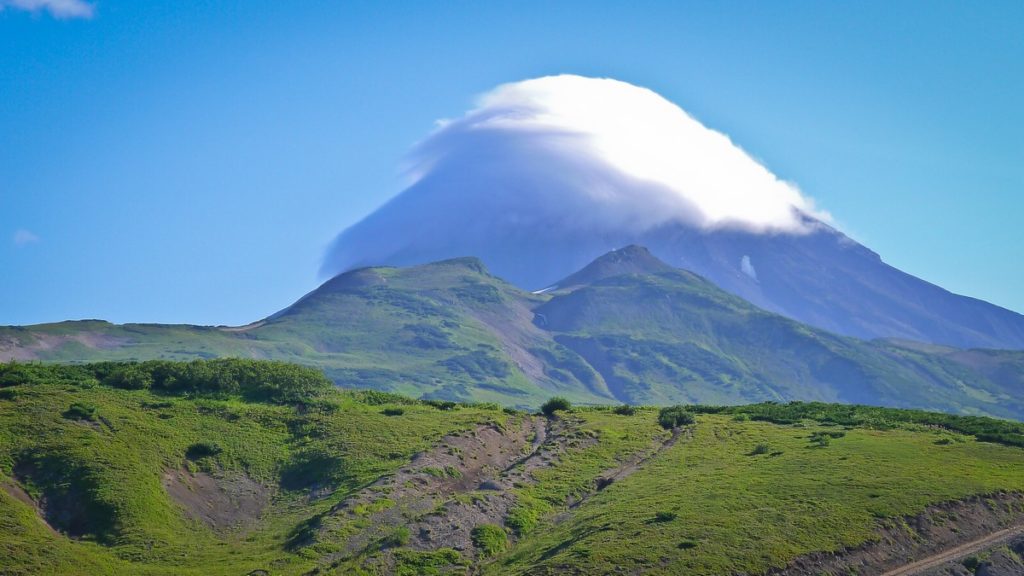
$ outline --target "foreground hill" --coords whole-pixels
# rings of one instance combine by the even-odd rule
[[[377,392],[339,391],[315,371],[278,363],[220,360],[67,366],[0,366],[0,574],[618,574],[763,574],[773,569],[793,575],[879,573],[1018,525],[1024,515],[1024,425],[981,418],[830,404],[763,404],[732,408],[592,408],[553,412],[552,418],[490,406],[422,402]]]
[[[524,292],[487,272],[478,259],[463,258],[410,268],[367,268],[339,275],[277,315],[241,328],[146,325],[114,325],[97,321],[0,328],[0,358],[68,362],[104,360],[184,359],[228,356],[285,360],[320,368],[342,387],[373,388],[427,399],[498,402],[509,406],[536,407],[550,395],[563,395],[578,403],[607,404],[736,403],[799,400],[864,403],[1024,419],[1024,352],[970,351],[898,341],[867,341],[835,335],[763,310],[722,290],[697,275],[667,266],[641,247],[629,247],[606,255],[540,295]]]

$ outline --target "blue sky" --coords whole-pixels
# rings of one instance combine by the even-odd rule
[[[833,214],[841,228],[899,268],[953,290],[1024,312],[1024,107],[1024,2],[885,2],[865,3],[781,2],[482,3],[472,2],[201,2],[96,0],[80,15],[21,9],[27,0],[0,0],[0,115],[0,325],[90,318],[126,321],[240,324],[271,314],[316,286],[323,252],[336,234],[402,189],[402,156],[442,118],[460,115],[476,96],[500,83],[557,73],[612,77],[654,89],[742,146]]]

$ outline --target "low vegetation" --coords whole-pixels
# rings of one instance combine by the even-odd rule
[[[680,406],[673,406],[664,408],[659,411],[658,418],[659,423],[663,428],[670,429],[693,424],[695,421],[694,415],[686,407]]]
[[[815,402],[790,402],[785,404],[769,402],[765,403],[737,406],[689,406],[691,412],[709,414],[723,414],[786,425],[796,424],[808,420],[828,425],[864,427],[883,430],[912,426],[924,428],[939,428],[960,434],[969,435],[981,441],[1024,447],[1024,423],[976,416],[961,416],[918,410],[897,409],[858,405],[830,404]],[[821,442],[821,437],[836,438],[842,437],[842,432],[828,432],[813,438],[813,442]]]
[[[759,574],[805,553],[855,546],[875,537],[880,522],[919,512],[930,504],[1001,491],[1024,491],[1024,451],[1018,445],[1021,423],[871,407],[805,403],[738,406],[593,407],[556,403],[550,419],[489,405],[415,400],[389,392],[336,390],[315,371],[277,363],[236,360],[57,365],[18,364],[0,367],[0,573],[190,575],[282,574],[538,574],[542,573]],[[447,526],[445,515],[485,505],[491,482],[452,442],[481,430],[511,433],[525,422],[536,422],[536,436],[522,437],[523,455],[537,442],[554,455],[506,485],[508,506],[487,521],[451,517],[473,531],[465,546],[426,547],[406,524],[437,516]],[[417,481],[448,488],[451,498],[423,510],[406,509],[395,491],[414,489]],[[450,460],[425,462],[413,483],[379,484],[431,448],[451,456]],[[321,528],[345,501],[353,513],[335,532]],[[221,492],[249,505],[248,516],[216,499]],[[386,516],[395,520],[375,531],[373,523]],[[364,532],[373,536],[357,543],[348,539]]]
[[[568,399],[561,397],[554,397],[545,402],[541,407],[541,412],[545,415],[549,417],[553,416],[557,411],[566,411],[571,409],[571,403]]]

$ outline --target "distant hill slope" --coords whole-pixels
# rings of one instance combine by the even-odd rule
[[[639,246],[608,253],[540,295],[527,293],[489,274],[477,258],[460,258],[412,268],[366,268],[339,275],[284,310],[262,321],[240,328],[140,325],[117,326],[96,321],[0,329],[0,357],[65,362],[104,359],[193,358],[233,356],[287,360],[322,368],[332,380],[345,387],[367,387],[434,399],[494,401],[513,406],[536,406],[550,395],[564,395],[579,403],[666,404],[688,402],[729,404],[792,399],[862,403],[1024,419],[1024,353],[958,349],[900,341],[866,341],[832,334],[764,310],[726,292],[697,275],[672,268]]]
[[[286,364],[235,360],[188,363],[0,366],[0,575],[227,576],[510,574],[758,575],[790,565],[789,575],[876,574],[1024,521],[1024,424],[922,412],[823,404],[764,404],[724,409],[695,406],[682,410],[586,408],[555,412],[552,418],[485,405],[424,402],[374,391],[338,391],[318,372]],[[863,546],[870,554],[848,557],[831,551]]]

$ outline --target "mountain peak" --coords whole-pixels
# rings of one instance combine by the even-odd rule
[[[484,263],[480,258],[473,256],[465,256],[463,257],[456,257],[427,264],[424,266],[437,267],[448,267],[465,268],[476,273],[486,275],[491,275]]]
[[[645,247],[633,244],[608,252],[598,258],[579,271],[567,277],[555,285],[554,289],[560,289],[593,283],[606,278],[629,274],[656,274],[676,270],[656,257]]]

